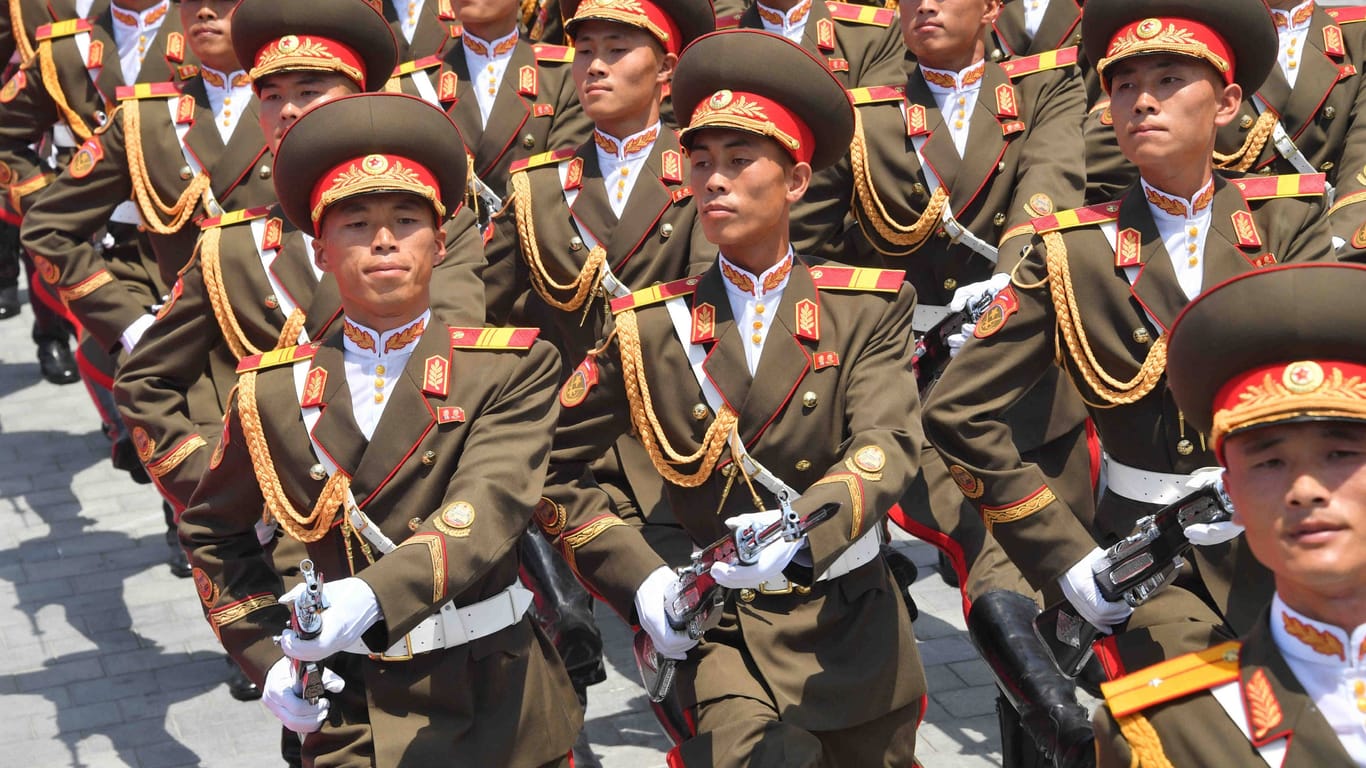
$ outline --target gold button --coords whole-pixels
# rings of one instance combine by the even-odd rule
[[[1325,172],[1330,171],[1334,167],[1334,163],[1331,161],[1327,161],[1322,163],[1318,170]]]
[[[264,305],[269,309],[274,309],[278,308],[279,304],[277,296],[274,294],[269,294],[264,299]]]
[[[752,589],[745,588],[740,590],[740,600],[745,603],[750,603],[756,598],[756,592]]]
[[[1197,245],[1194,243],[1189,243],[1187,247],[1189,253],[1195,253],[1197,250]]]
[[[732,463],[733,464],[727,464],[722,470],[723,475],[728,478],[732,478],[736,475],[737,471],[736,465]]]
[[[1193,225],[1188,228],[1188,235],[1192,237],[1198,236],[1199,232],[1198,227]]]
[[[1006,221],[1006,217],[1004,213],[999,212],[994,215],[993,220],[993,224],[998,227],[1004,225]]]
[[[759,320],[755,320],[752,325],[754,330],[758,331],[763,329],[763,323]]]
[[[1000,161],[1002,162],[998,162],[997,169],[998,174],[1006,170],[1006,165],[1004,161]]]
[[[312,479],[316,481],[322,481],[326,479],[327,474],[322,464],[316,463],[309,468],[309,474]]]
[[[179,171],[179,175],[182,180],[190,180],[193,176],[193,172],[191,168],[187,165],[181,167]]]
[[[757,345],[761,343],[763,339],[761,335],[757,333],[752,335],[752,342]]]
[[[531,148],[535,146],[535,136],[529,133],[522,138],[522,145],[526,148]]]
[[[1239,123],[1240,127],[1245,130],[1251,128],[1254,123],[1253,118],[1249,115],[1244,114],[1241,118]]]
[[[1326,106],[1323,110],[1323,115],[1325,119],[1331,120],[1335,118],[1336,112],[1335,106]]]
[[[1183,456],[1190,456],[1194,451],[1194,445],[1190,440],[1182,439],[1177,444],[1177,452]]]
[[[795,467],[798,471],[805,471],[811,468],[811,461],[803,459],[796,462]]]
[[[581,238],[577,236],[571,238],[569,247],[571,251],[580,251],[583,247],[583,242]]]
[[[755,309],[756,313],[761,315],[765,313],[767,307],[763,304],[756,304]]]
[[[431,466],[434,464],[436,457],[436,452],[429,450],[424,452],[421,458],[422,465]]]
[[[946,278],[943,283],[943,288],[948,291],[952,291],[956,289],[958,285],[956,279],[952,278]]]
[[[924,185],[918,182],[913,184],[912,189],[913,194],[917,196],[922,196],[926,194],[926,189]]]
[[[663,239],[668,239],[674,233],[674,228],[672,224],[666,222],[661,225],[660,230],[660,234]]]
[[[381,393],[376,393],[374,397],[374,402],[377,404],[382,404],[384,400],[384,395]]]
[[[264,164],[258,169],[258,177],[263,180],[270,179],[272,175],[272,170],[270,165]]]
[[[806,391],[802,397],[802,402],[805,408],[814,408],[818,403],[818,395],[813,391]]]
[[[385,380],[381,377],[377,377],[375,380],[374,385],[376,389],[381,390],[385,387]]]
[[[1135,342],[1139,344],[1147,344],[1152,340],[1149,331],[1145,328],[1141,327],[1135,329],[1132,333],[1132,337]]]
[[[407,525],[410,531],[415,532],[418,530],[422,522],[422,518],[414,517],[409,520]]]
[[[381,376],[385,374],[387,368],[382,364],[377,364],[375,370],[376,374]]]
[[[710,413],[708,408],[705,404],[699,403],[693,406],[691,410],[691,415],[694,420],[701,421],[707,419]]]

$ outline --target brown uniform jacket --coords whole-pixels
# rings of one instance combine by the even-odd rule
[[[317,278],[303,234],[290,225],[276,205],[206,221],[195,257],[182,272],[158,318],[119,369],[114,394],[143,461],[160,491],[179,509],[183,509],[206,468],[216,442],[241,357],[299,344],[299,322],[308,340],[323,339],[335,328],[342,310],[335,280],[330,274]],[[447,257],[433,272],[431,293],[434,311],[446,320],[469,326],[483,323],[482,249],[471,212],[463,206],[447,224]],[[278,294],[280,289],[303,316],[289,324]],[[287,324],[293,332],[292,338],[281,337]],[[269,278],[263,261],[269,259]]]
[[[186,163],[177,129],[185,131],[183,141],[211,180],[209,187],[223,211],[240,210],[271,203],[275,196],[270,174],[271,160],[259,128],[255,98],[249,101],[226,145],[219,134],[200,75],[176,83],[140,84],[135,87],[155,89],[154,96],[123,99],[103,129],[85,143],[68,167],[29,210],[21,232],[22,244],[33,254],[45,281],[55,286],[73,313],[104,347],[114,350],[120,334],[149,307],[138,291],[147,291],[156,299],[163,296],[193,252],[199,229],[191,222],[206,215],[201,199],[189,194],[199,180]],[[144,218],[174,231],[170,234],[151,234],[157,262],[153,275],[120,275],[123,266],[103,259],[91,239],[102,230],[118,204],[138,198]],[[178,216],[168,216],[159,207],[181,208]],[[136,120],[140,129],[132,136],[127,129]],[[173,120],[172,107],[184,121],[179,125]],[[144,288],[130,288],[130,283],[143,283]]]
[[[738,419],[737,430],[752,456],[803,495],[793,506],[803,516],[826,502],[838,502],[840,512],[808,534],[813,573],[823,572],[852,542],[878,526],[915,477],[922,434],[912,371],[911,319],[915,292],[895,273],[799,260],[792,270],[755,375],[751,378],[743,354],[749,330],[736,327],[718,265],[701,275],[619,299],[614,343],[582,364],[561,392],[563,408],[538,523],[556,540],[579,575],[620,614],[633,622],[635,592],[646,576],[663,564],[634,528],[623,524],[582,469],[648,412],[658,424],[645,432],[685,455],[695,452],[715,422],[663,303],[647,304],[653,295],[681,294],[700,320],[690,331],[710,351],[704,369]],[[805,729],[832,730],[859,724],[915,701],[926,689],[910,626],[885,563],[879,558],[837,579],[816,584],[809,593],[741,600],[729,605],[722,623],[739,631],[710,634],[682,668],[678,691],[686,707],[737,693],[776,703],[781,718]],[[706,545],[729,533],[724,520],[757,508],[743,480],[694,462],[672,466],[681,474],[701,473],[696,487],[665,483],[673,510],[695,545]],[[624,361],[643,375],[650,398],[623,377]],[[753,661],[753,670],[726,663],[741,645]],[[774,497],[756,482],[760,504],[776,509]],[[792,574],[799,583],[810,584],[810,575]]]
[[[418,24],[410,42],[404,35],[396,5],[400,0],[384,0],[382,13],[389,22],[399,49],[399,61],[413,61],[440,54],[455,35],[454,30],[460,27],[453,0],[418,0],[422,6]]]
[[[987,57],[997,59],[1004,59],[1034,55],[1080,43],[1079,23],[1081,14],[1081,5],[1075,0],[1049,0],[1047,9],[1033,37],[1028,34],[1025,27],[1024,2],[1005,2],[988,36]]]
[[[1286,749],[1281,768],[1313,768],[1354,765],[1360,756],[1349,756],[1332,728],[1303,689],[1274,642],[1265,616],[1240,642],[1232,642],[1156,665],[1107,685],[1107,706],[1098,708],[1094,716],[1098,764],[1102,768],[1123,768],[1134,764],[1135,755],[1149,759],[1162,754],[1173,766],[1265,766],[1257,748],[1207,690],[1236,681],[1249,722],[1243,726],[1256,732],[1266,727],[1257,744],[1275,744],[1283,739]],[[1126,737],[1135,733],[1135,744]]]
[[[924,428],[963,491],[979,509],[996,539],[1037,590],[1051,585],[1097,543],[1049,487],[1037,466],[1022,462],[1000,413],[1018,401],[1053,366],[1059,363],[1085,400],[1107,454],[1129,466],[1166,473],[1187,473],[1216,463],[1197,431],[1186,426],[1162,381],[1164,357],[1151,352],[1186,302],[1142,191],[1131,191],[1117,202],[1057,217],[1063,221],[1074,215],[1091,223],[1065,228],[1040,218],[1034,225],[1051,239],[1060,235],[1065,253],[1055,252],[1040,235],[1014,273],[1012,286],[999,295],[929,397]],[[1203,287],[1208,288],[1227,278],[1268,264],[1331,258],[1320,194],[1246,199],[1238,186],[1215,174],[1211,224],[1203,253]],[[1213,600],[1236,631],[1247,628],[1271,594],[1254,587],[1254,574],[1266,575],[1241,545],[1195,548],[1197,564],[1219,562],[1219,567],[1200,571]],[[1086,353],[1073,353],[1063,340],[1068,328],[1081,328],[1097,367],[1119,382],[1137,381],[1146,359],[1153,389],[1129,404],[1114,405],[1096,392]],[[1135,520],[1155,508],[1107,492],[1098,506],[1095,524],[1104,542],[1129,533]],[[1130,252],[1128,235],[1112,246],[1098,223],[1107,219],[1139,240]],[[1117,250],[1140,270],[1132,286],[1118,262]],[[1229,593],[1234,568],[1247,568],[1237,601]],[[1311,190],[1321,177],[1299,179]],[[1076,308],[1060,314],[1070,294]]]
[[[323,410],[314,431],[322,447],[348,476],[356,502],[398,547],[369,565],[354,535],[344,542],[341,527],[333,527],[306,548],[321,574],[330,581],[356,575],[374,590],[384,619],[365,635],[370,648],[388,648],[449,600],[464,606],[496,595],[519,578],[517,542],[540,495],[555,417],[556,355],[548,343],[454,347],[452,330],[435,318],[420,339],[369,442],[354,421],[339,333],[319,345],[308,366],[324,373]],[[360,759],[372,748],[375,766],[444,764],[456,756],[462,765],[537,766],[566,755],[581,724],[581,709],[552,646],[526,616],[516,625],[464,645],[389,663],[343,653],[329,661],[347,682],[345,691],[329,696],[341,727],[325,725],[304,747],[311,754]],[[225,647],[255,682],[282,656],[271,639],[288,622],[288,610],[276,601],[283,588],[255,537],[263,506],[279,518],[290,513],[262,496],[261,487],[278,488],[285,502],[302,515],[313,508],[324,485],[309,473],[317,458],[302,423],[291,365],[244,374],[212,466],[180,521],[181,540],[190,554],[206,616]],[[273,462],[254,467],[247,440],[267,446]],[[245,433],[243,415],[254,402],[260,415],[261,432]],[[441,512],[460,501],[473,511],[453,526]],[[434,358],[450,362],[440,383],[429,374]]]

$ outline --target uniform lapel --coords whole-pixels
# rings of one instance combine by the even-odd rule
[[[1029,46],[1029,38],[1025,31],[1025,24],[1024,3],[1018,2],[1007,2],[1003,6],[999,15],[993,26],[996,37],[1008,55],[1020,55],[1026,53]]]
[[[408,59],[421,58],[441,51],[450,38],[450,29],[438,16],[436,6],[438,0],[423,0],[422,7],[412,41],[408,46]],[[396,32],[401,47],[404,43],[401,31]]]
[[[826,50],[821,48],[819,44],[819,29],[822,23],[831,24],[832,19],[828,8],[823,0],[812,0],[811,7],[803,31],[802,46],[824,63],[831,57],[840,57],[838,37],[832,35],[835,39],[835,50]],[[763,25],[757,14],[757,8],[751,8],[757,23],[757,27],[762,29]]]
[[[740,414],[739,429],[742,438],[748,445],[757,439],[789,400],[810,367],[810,354],[796,330],[799,325],[797,313],[807,311],[814,302],[817,324],[819,320],[819,298],[808,268],[798,261],[793,267],[772,327],[755,370],[754,381]]]
[[[295,304],[311,316],[310,308],[318,282],[311,265],[312,255],[301,232],[285,223],[279,250],[270,264],[269,271]],[[279,218],[283,225],[284,219],[277,207],[271,215]],[[259,256],[262,243],[256,243]]]
[[[1068,45],[1068,38],[1079,24],[1081,9],[1074,0],[1050,0],[1047,8],[1036,33],[1033,38],[1033,43],[1026,52],[1030,54],[1036,54]],[[1006,5],[1016,5],[1010,2]]]
[[[346,373],[343,359],[341,334],[335,334],[317,350],[312,360],[312,368],[324,370],[326,376],[321,413],[312,433],[318,444],[341,470],[353,475],[360,462],[366,447],[366,441],[356,422],[352,405],[350,390],[346,383]]]
[[[934,173],[942,185],[951,193],[955,188],[961,160],[934,97],[918,68],[914,66],[908,78],[906,101],[908,105],[922,105],[926,113],[926,126],[930,133],[922,149],[925,174]]]
[[[1281,116],[1282,124],[1292,137],[1299,135],[1307,124],[1318,117],[1320,107],[1338,80],[1339,72],[1338,63],[1324,51],[1323,27],[1332,24],[1332,19],[1320,8],[1315,8],[1313,20],[1307,33],[1299,65],[1300,69],[1295,88],[1291,89],[1287,102],[1271,102],[1285,104]]]
[[[214,164],[204,166],[210,174],[215,195],[223,200],[245,174],[251,172],[256,161],[266,150],[259,126],[259,112],[257,98],[251,96],[222,154]],[[216,130],[210,125],[211,130],[216,134]]]
[[[986,62],[984,74],[976,105],[970,118],[967,145],[972,150],[967,152],[960,163],[954,186],[950,187],[952,207],[956,213],[966,210],[994,173],[1007,145],[1002,133],[1001,123],[997,116],[997,88],[1002,85],[1010,87],[1008,78],[1000,67],[991,62]]]
[[[520,138],[521,132],[530,114],[529,103],[519,94],[520,70],[526,66],[535,67],[534,49],[529,44],[519,41],[511,56],[493,103],[488,122],[480,137],[475,154],[477,172],[483,174],[496,165],[511,144]]]
[[[95,19],[91,37],[95,41],[99,41],[101,45],[101,66],[95,84],[107,105],[113,105],[117,88],[127,85],[124,81],[113,31],[112,13],[107,10]],[[144,68],[148,65],[144,60]],[[167,24],[163,24],[163,30]]]
[[[600,243],[608,243],[617,223],[617,218],[613,212],[609,203],[595,145],[591,140],[580,147],[577,156],[583,163],[582,186],[570,210],[576,225],[581,230],[586,229],[590,235]]]
[[[655,141],[623,210],[622,215],[607,244],[608,252],[616,262],[612,264],[614,269],[621,267],[631,258],[659,219],[672,203],[669,191],[661,179],[663,152],[667,150],[680,151],[675,134],[668,128],[661,126],[659,138]]]
[[[714,335],[715,341],[709,351],[703,366],[704,372],[717,388],[729,407],[738,414],[745,403],[749,393],[751,382],[744,351],[744,343],[734,318],[718,261],[704,274],[693,299],[693,306],[697,307],[704,303],[712,305],[716,318]]]
[[[1188,301],[1180,287],[1169,255],[1166,250],[1140,186],[1136,185],[1122,202],[1119,221],[1121,230],[1135,228],[1140,235],[1140,270],[1131,284],[1131,292],[1160,325],[1164,333]]]
[[[449,373],[450,351],[450,337],[446,326],[433,318],[419,340],[402,374],[395,381],[392,392],[353,477],[353,487],[359,503],[363,506],[368,498],[380,491],[396,469],[408,458],[435,423],[435,414],[422,390],[426,360],[434,356],[445,360]]]
[[[1274,65],[1266,79],[1258,90],[1258,94],[1266,104],[1276,107],[1286,104],[1291,96],[1291,88],[1279,66]],[[1252,114],[1256,115],[1255,109]]]
[[[214,170],[225,151],[225,146],[215,124],[215,117],[209,101],[202,77],[195,77],[185,82],[183,93],[193,96],[196,106],[194,117],[194,123],[189,129],[185,137],[185,142],[203,167],[217,180]],[[179,163],[180,159],[175,157],[175,162]],[[255,127],[255,117],[251,126]],[[258,127],[257,132],[259,141],[260,135]],[[218,186],[215,182],[215,193]]]
[[[446,65],[457,75],[457,100],[450,110],[450,114],[471,151],[478,146],[484,131],[482,120],[465,56],[467,50],[462,42],[458,42],[445,57]]]

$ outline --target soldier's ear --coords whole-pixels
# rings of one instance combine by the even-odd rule
[[[1222,85],[1221,89],[1216,92],[1218,103],[1214,122],[1217,127],[1222,127],[1232,122],[1237,115],[1242,103],[1243,93],[1241,86],[1236,83]]]
[[[313,257],[314,263],[318,269],[324,272],[328,271],[325,241],[320,237],[316,237],[312,243]]]
[[[657,82],[662,84],[671,82],[678,60],[678,55],[667,51],[661,59],[659,71],[657,77]]]
[[[1003,4],[1002,0],[986,0],[986,6],[982,21],[989,26],[997,20],[1003,8]]]
[[[786,197],[790,205],[794,204],[803,198],[809,185],[812,175],[812,168],[807,162],[797,162],[787,171],[787,188]]]

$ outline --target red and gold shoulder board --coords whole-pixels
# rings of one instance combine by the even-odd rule
[[[848,290],[886,292],[897,292],[905,281],[905,274],[904,270],[824,266],[811,267],[810,274],[817,288],[832,290]]]
[[[630,309],[636,309],[667,300],[674,297],[687,295],[695,292],[701,278],[697,275],[666,283],[652,286],[635,292],[627,296],[614,299],[611,303],[611,309],[614,314]]]
[[[140,83],[130,86],[121,86],[116,89],[116,100],[120,101],[178,97],[182,94],[174,82],[165,81],[154,83]]]
[[[216,217],[207,218],[201,221],[199,226],[204,229],[229,226],[262,217],[268,214],[271,209],[269,205],[259,207],[228,212]]]
[[[741,21],[741,17],[738,13],[737,15],[717,16],[715,29],[719,31],[727,29],[739,28]]]
[[[1065,230],[1084,226],[1117,221],[1121,204],[1116,201],[1061,212],[1033,219],[1031,223],[1036,233]]]
[[[538,43],[533,45],[536,60],[540,63],[571,63],[574,58],[574,49],[566,46]]]
[[[1237,186],[1247,200],[1271,199],[1279,197],[1320,196],[1326,192],[1326,178],[1324,174],[1288,174],[1275,176],[1258,176],[1233,180],[1233,184]]]
[[[529,349],[537,337],[540,331],[536,328],[498,327],[475,328],[469,327],[450,327],[450,342],[452,349],[517,350]]]
[[[533,169],[561,162],[574,156],[577,150],[572,147],[560,150],[540,153],[511,163],[509,167],[510,173]]]
[[[178,64],[184,63],[185,47],[185,39],[183,33],[179,32],[170,32],[167,37],[165,58],[169,61]]]
[[[841,21],[887,27],[896,22],[896,11],[890,9],[854,4],[841,3],[828,0],[826,5],[832,17]]]
[[[1184,655],[1157,664],[1100,685],[1109,709],[1117,719],[1148,708],[1239,679],[1239,655],[1241,644],[1236,641],[1230,641],[1201,651]]]
[[[1341,24],[1353,23],[1366,21],[1366,6],[1349,6],[1343,7],[1323,8],[1336,23]]]
[[[399,77],[441,65],[441,59],[437,54],[419,59],[401,63],[393,70],[392,77]]]
[[[851,102],[855,105],[861,105],[902,101],[904,97],[904,86],[874,86],[849,89],[849,95]]]
[[[1036,55],[1003,61],[1000,65],[1012,79],[1040,72],[1076,64],[1078,60],[1078,50],[1076,46],[1049,51]]]
[[[93,24],[87,19],[69,19],[38,27],[34,35],[37,41],[49,40],[72,36],[84,32],[90,32],[93,28]]]
[[[317,342],[270,351],[260,354],[245,357],[240,360],[236,370],[237,374],[271,368],[294,363],[298,361],[312,358],[321,344]]]

